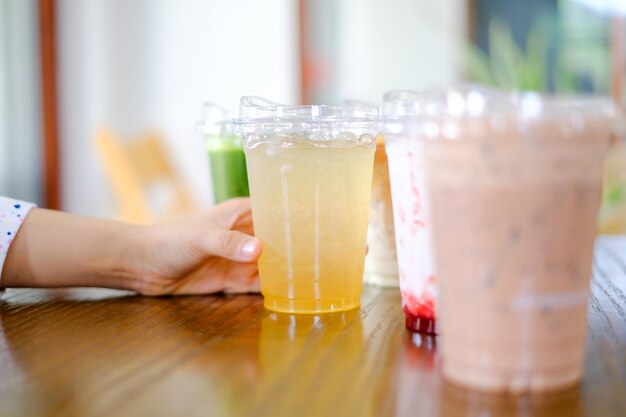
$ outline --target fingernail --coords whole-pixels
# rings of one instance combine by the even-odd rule
[[[243,256],[247,258],[251,257],[256,247],[256,241],[253,239],[249,239],[244,244],[241,249]]]

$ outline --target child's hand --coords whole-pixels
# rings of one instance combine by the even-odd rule
[[[140,293],[147,295],[180,294],[199,294],[221,292],[258,292],[260,288],[256,261],[262,252],[261,242],[253,236],[253,231],[250,201],[247,197],[227,201],[211,209],[205,214],[174,224],[146,226],[139,233],[142,243],[138,258],[128,260],[132,274],[131,288]]]

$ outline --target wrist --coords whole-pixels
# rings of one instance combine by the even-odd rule
[[[146,242],[146,227],[144,226],[125,224],[119,224],[115,239],[116,244],[111,246],[115,252],[109,259],[109,263],[105,269],[108,271],[109,279],[112,278],[118,288],[133,291],[137,291],[141,287],[142,273],[144,266]]]

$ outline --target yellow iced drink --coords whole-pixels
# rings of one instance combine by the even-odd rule
[[[366,249],[366,240],[375,144],[374,118],[378,112],[376,107],[356,103],[339,106],[314,105],[306,106],[281,105],[258,97],[242,97],[240,108],[240,118],[235,121],[235,130],[243,135],[246,156],[255,233],[263,242],[263,252],[258,262],[262,293],[265,297],[265,307],[278,312],[315,314],[326,312],[351,310],[359,306]]]
[[[362,285],[373,164],[374,144],[373,138],[368,139],[317,141],[292,138],[279,138],[246,149],[255,233],[263,242],[263,253],[259,261],[259,270],[266,308],[277,311],[295,313],[314,313],[349,310],[358,307]]]

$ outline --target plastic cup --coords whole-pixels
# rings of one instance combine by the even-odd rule
[[[232,198],[249,196],[249,190],[246,167],[245,156],[241,137],[234,134],[232,130],[232,121],[228,119],[226,111],[214,105],[206,103],[204,107],[204,115],[200,127],[205,139],[205,144],[208,155],[213,189],[214,200],[216,204]]]
[[[383,136],[378,135],[374,161],[374,167],[372,183],[372,192],[367,240],[368,250],[365,262],[364,282],[373,285],[388,287],[399,287],[397,257],[395,239],[388,164]]]
[[[587,308],[593,251],[601,190],[604,157],[616,120],[614,107],[609,100],[593,98],[552,98],[531,94],[508,95],[476,87],[432,91],[421,98],[413,142],[421,144],[432,223],[432,239],[436,261],[439,296],[437,305],[441,335],[440,343],[444,376],[452,382],[487,391],[526,392],[549,391],[574,385],[581,380],[587,330]]]
[[[318,313],[349,310],[359,307],[363,273],[375,142],[373,123],[377,108],[364,106],[284,106],[256,97],[242,97],[239,118],[235,123],[236,130],[243,134],[248,168],[255,233],[263,242],[263,253],[259,260],[259,271],[265,307],[271,310],[290,313]]]
[[[415,126],[419,112],[419,94],[415,92],[395,90],[384,95],[381,122],[379,128],[386,140],[385,144],[389,167],[389,176],[391,191],[400,287],[406,327],[414,331],[427,334],[436,334],[435,302],[436,298],[435,273],[430,238],[430,220],[428,196],[425,189],[422,153],[422,143],[418,140]]]

